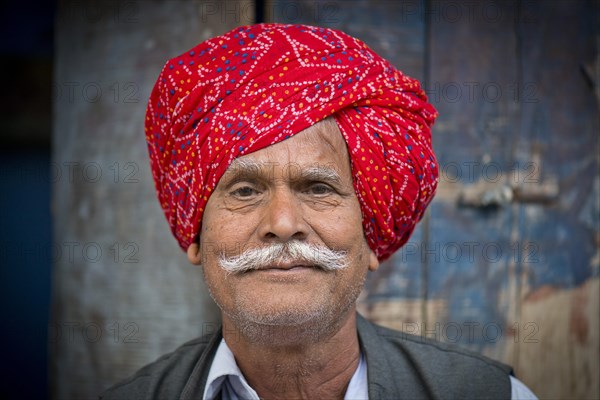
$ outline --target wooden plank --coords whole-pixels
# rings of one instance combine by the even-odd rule
[[[598,397],[598,341],[588,328],[598,325],[598,306],[595,280],[598,275],[598,112],[593,89],[581,71],[586,66],[593,71],[598,65],[593,41],[597,38],[596,4],[580,1],[576,7],[567,2],[536,3],[528,2],[504,10],[501,14],[517,16],[515,26],[506,25],[501,31],[485,33],[492,26],[463,26],[446,35],[462,45],[450,53],[434,47],[439,24],[434,23],[432,30],[432,78],[441,70],[446,82],[477,82],[469,73],[499,78],[505,70],[512,78],[500,86],[514,99],[513,104],[495,105],[509,113],[485,114],[491,105],[478,101],[473,108],[465,101],[440,105],[442,131],[460,139],[460,143],[442,139],[442,170],[452,164],[451,155],[481,155],[480,166],[491,160],[499,166],[508,185],[518,184],[529,190],[549,184],[555,184],[560,190],[557,204],[517,204],[484,213],[473,210],[454,210],[451,205],[472,177],[485,180],[485,169],[474,169],[467,179],[443,172],[439,201],[432,206],[432,236],[447,244],[461,237],[482,238],[508,251],[505,266],[486,263],[485,258],[474,261],[477,269],[486,268],[485,274],[468,268],[437,274],[434,266],[430,268],[433,283],[429,291],[434,298],[439,287],[443,298],[456,299],[461,291],[465,292],[463,305],[444,307],[452,315],[464,315],[469,305],[479,301],[477,308],[489,322],[497,315],[504,323],[505,341],[478,348],[484,353],[513,364],[521,377],[541,397]],[[455,120],[445,121],[443,112],[449,112]],[[547,295],[546,303],[529,303]],[[450,234],[454,226],[461,226],[461,232]],[[469,60],[462,67],[459,60]],[[456,135],[464,129],[467,135]]]
[[[518,273],[522,279],[520,290],[520,324],[534,323],[539,330],[539,342],[517,341],[517,368],[540,397],[569,398],[600,398],[598,332],[599,317],[598,276],[600,268],[599,245],[599,165],[598,142],[599,122],[598,99],[593,95],[599,84],[597,73],[590,75],[589,71],[598,71],[598,7],[595,1],[574,2],[554,1],[549,3],[537,2],[524,2],[518,27],[522,62],[522,82],[533,83],[537,101],[523,101],[522,106],[521,134],[514,146],[514,158],[520,165],[534,160],[535,180],[528,185],[535,186],[554,179],[560,190],[558,200],[552,205],[525,204],[519,207],[519,229],[521,237],[534,244],[537,254],[535,262],[518,264]]]
[[[520,378],[528,383],[532,390],[541,398],[550,398],[597,399],[599,394],[600,330],[598,307],[600,303],[600,280],[595,276],[576,288],[561,289],[553,285],[540,286],[534,291],[529,292],[522,306],[519,332],[515,332],[514,340],[521,343],[518,359]]]
[[[441,171],[439,194],[430,209],[431,226],[430,241],[424,245],[430,251],[428,288],[429,300],[446,303],[439,314],[427,318],[441,324],[442,340],[452,341],[511,364],[513,360],[504,350],[509,340],[509,329],[515,318],[515,297],[518,277],[510,267],[514,256],[515,237],[511,234],[515,218],[511,209],[502,206],[485,209],[458,207],[457,202],[461,192],[476,185],[486,185],[493,189],[504,184],[512,159],[510,143],[518,132],[514,129],[519,123],[519,104],[513,93],[518,82],[518,65],[515,59],[517,43],[514,27],[515,2],[482,3],[462,2],[432,2],[427,13],[430,23],[430,41],[428,88],[430,99],[440,113],[434,132],[434,144]]]

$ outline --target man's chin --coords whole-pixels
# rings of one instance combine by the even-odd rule
[[[248,311],[228,314],[229,318],[239,330],[239,334],[246,340],[253,343],[272,346],[277,345],[294,345],[320,341],[335,333],[337,325],[332,317],[332,313],[324,310],[301,310],[289,308],[285,310],[273,310],[269,312]]]

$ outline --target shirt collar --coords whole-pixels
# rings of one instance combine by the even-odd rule
[[[238,366],[234,356],[224,339],[222,339],[217,350],[210,369],[205,387],[203,399],[210,400],[214,399],[220,391],[224,391],[228,392],[230,398],[252,399],[256,400],[260,399],[254,389],[250,387]],[[349,383],[344,399],[368,399],[367,367],[366,360],[361,351],[359,364]]]
[[[250,387],[237,364],[234,356],[224,339],[222,339],[216,352],[209,372],[205,389],[203,399],[210,400],[214,399],[229,379],[235,382],[232,389],[240,389],[235,391],[236,397],[246,399],[259,399],[257,393]]]

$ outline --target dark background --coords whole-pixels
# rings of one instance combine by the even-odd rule
[[[52,111],[51,106],[55,2],[37,0],[30,2],[2,2],[2,13],[0,59],[3,81],[0,93],[0,118],[2,125],[0,132],[0,283],[2,326],[0,332],[2,345],[0,398],[48,398],[48,357],[47,340],[51,279],[51,231],[50,198],[51,189],[50,170]]]

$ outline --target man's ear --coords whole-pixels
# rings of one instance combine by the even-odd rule
[[[375,271],[378,269],[379,265],[379,261],[377,257],[373,251],[371,249],[369,252],[369,260],[368,269],[371,271]]]
[[[190,244],[187,250],[187,256],[190,263],[194,265],[201,265],[202,258],[201,255],[199,243],[194,243]]]

